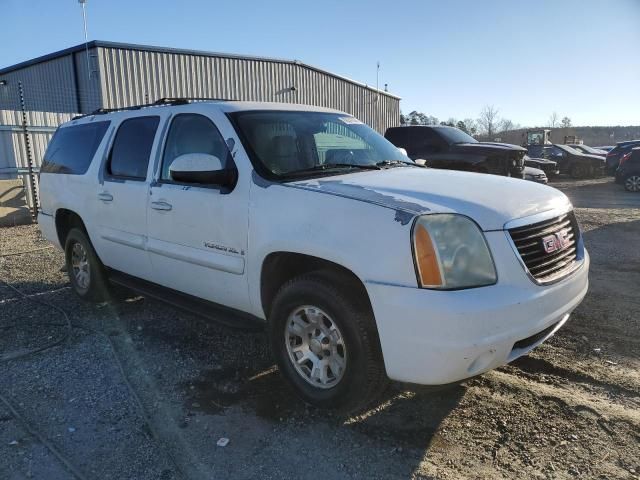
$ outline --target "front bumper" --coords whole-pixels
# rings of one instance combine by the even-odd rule
[[[548,183],[548,179],[546,175],[525,175],[525,180],[532,181],[537,183],[546,184]]]
[[[441,291],[389,285],[375,282],[365,282],[376,318],[387,375],[393,380],[428,385],[440,385],[460,381],[503,365],[525,354],[554,334],[567,320],[570,314],[584,298],[588,288],[589,255],[586,251],[581,266],[566,278],[552,285],[540,286],[530,280],[518,262],[513,250],[508,246],[503,232],[488,232],[486,236],[493,253],[499,277],[498,283],[492,286],[458,291]]]

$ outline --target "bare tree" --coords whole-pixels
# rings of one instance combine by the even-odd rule
[[[500,131],[503,132],[510,131],[515,129],[515,125],[511,120],[507,119],[503,119],[500,123]]]
[[[474,136],[478,134],[478,126],[477,122],[473,119],[469,118],[467,118],[463,120],[463,121],[466,127],[466,132],[471,135]]]
[[[551,128],[555,128],[557,127],[559,122],[559,118],[558,114],[554,111],[549,118],[547,126]]]
[[[564,128],[569,128],[572,126],[571,119],[568,117],[566,116],[562,118],[561,122],[561,126]]]
[[[499,125],[500,121],[498,115],[499,110],[492,105],[486,105],[482,110],[478,119],[478,123],[482,132],[491,138],[499,129]]]

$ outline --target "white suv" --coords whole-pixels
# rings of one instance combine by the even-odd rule
[[[108,283],[116,282],[204,314],[223,306],[239,324],[249,319],[265,322],[277,366],[302,398],[318,406],[350,409],[372,399],[389,380],[435,385],[457,382],[505,364],[528,352],[556,332],[587,293],[589,259],[569,200],[558,190],[530,182],[483,174],[427,169],[414,163],[380,135],[347,113],[302,105],[232,102],[174,101],[115,112],[101,112],[70,121],[59,128],[46,153],[40,178],[42,206],[38,221],[45,236],[64,250],[71,284],[80,297],[96,301],[108,299]]]

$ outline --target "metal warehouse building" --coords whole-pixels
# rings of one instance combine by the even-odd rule
[[[99,108],[113,108],[148,103],[163,97],[200,97],[310,104],[342,110],[354,115],[380,132],[399,124],[400,116],[399,97],[298,61],[166,48],[99,41],[92,41],[8,67],[0,70],[0,109],[19,110],[21,105],[16,83],[22,82],[26,110],[69,113],[89,113]]]

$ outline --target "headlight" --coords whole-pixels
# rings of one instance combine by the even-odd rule
[[[414,224],[412,232],[413,250],[419,286],[426,288],[443,289],[460,289],[484,286],[496,283],[497,277],[492,257],[483,234],[475,223],[467,217],[455,214],[433,214],[419,217]]]

